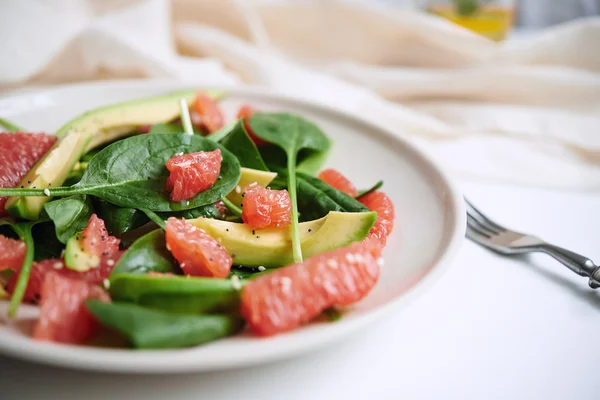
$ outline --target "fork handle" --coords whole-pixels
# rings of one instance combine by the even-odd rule
[[[596,266],[590,259],[566,249],[550,244],[543,244],[539,246],[539,250],[551,256],[560,262],[568,268],[579,275],[584,276],[589,278],[589,287],[596,288],[600,287],[600,267]]]

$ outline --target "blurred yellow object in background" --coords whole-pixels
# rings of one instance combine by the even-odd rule
[[[484,36],[492,40],[499,41],[504,39],[512,26],[514,19],[515,10],[514,1],[457,0],[447,1],[431,0],[426,9],[431,13],[441,16],[457,24]]]

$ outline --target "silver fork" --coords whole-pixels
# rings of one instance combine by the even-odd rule
[[[600,287],[600,267],[596,265],[589,259],[576,253],[548,243],[535,236],[517,232],[505,228],[491,220],[473,206],[469,201],[465,199],[467,211],[467,227],[466,236],[470,239],[483,246],[502,254],[509,255],[540,252],[550,255],[578,275],[589,278],[588,285],[595,289]]]

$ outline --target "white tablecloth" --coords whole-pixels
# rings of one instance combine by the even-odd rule
[[[284,399],[289,400],[352,399],[396,399],[527,400],[598,399],[600,391],[598,372],[600,352],[597,346],[597,336],[600,329],[600,293],[588,288],[586,281],[544,255],[521,260],[501,258],[469,242],[465,242],[457,257],[434,287],[408,306],[347,340],[327,349],[287,361],[244,369],[203,374],[160,376],[107,375],[50,368],[0,357],[0,398],[5,400],[42,399],[210,399]],[[464,189],[469,198],[484,210],[507,225],[536,233],[558,244],[599,260],[600,194],[579,194],[466,182]]]

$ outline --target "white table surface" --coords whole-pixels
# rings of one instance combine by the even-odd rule
[[[433,288],[397,313],[333,347],[292,360],[252,368],[203,374],[163,376],[106,375],[45,367],[0,357],[0,398],[5,400],[44,399],[262,399],[462,399],[542,399],[546,400],[563,399],[583,400],[600,398],[600,349],[597,338],[600,333],[600,293],[588,288],[586,281],[544,255],[519,260],[502,258],[466,241],[457,257]],[[475,183],[463,184],[466,195],[481,208],[507,225],[533,232],[556,243],[600,261],[600,194],[570,193]]]

